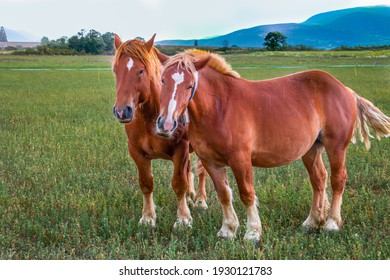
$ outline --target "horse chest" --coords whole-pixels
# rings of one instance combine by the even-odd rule
[[[142,154],[147,158],[152,159],[169,159],[171,158],[168,140],[163,139],[155,135],[151,130],[146,128],[142,126],[137,126],[127,130],[128,139],[133,147],[134,147]]]
[[[171,154],[171,148],[168,142],[169,141],[164,141],[160,139],[153,135],[149,135],[149,137],[139,141],[139,144],[141,148],[147,156],[151,159],[170,159],[172,155]]]

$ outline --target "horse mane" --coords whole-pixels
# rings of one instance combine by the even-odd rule
[[[197,60],[198,61],[203,58],[209,57],[207,64],[209,67],[222,74],[238,78],[241,76],[237,72],[233,70],[231,66],[227,63],[225,59],[219,55],[211,52],[194,49],[190,49],[172,56],[164,65],[164,70],[169,67],[173,65],[177,64],[177,67],[182,69],[188,71],[194,75],[196,71],[194,64]]]
[[[150,78],[153,83],[157,83],[160,78],[161,67],[162,69],[161,63],[157,55],[157,50],[154,46],[149,53],[145,46],[145,42],[138,39],[132,39],[134,40],[129,40],[121,44],[116,50],[113,60],[113,66],[118,62],[122,55],[127,55],[140,60],[145,66],[146,70],[150,76]]]

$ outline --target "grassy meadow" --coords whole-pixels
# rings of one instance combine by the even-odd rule
[[[177,209],[176,198],[170,184],[173,167],[171,162],[160,160],[153,161],[157,225],[154,230],[138,225],[142,208],[142,197],[137,180],[137,170],[128,153],[124,128],[113,117],[111,111],[115,96],[114,77],[110,70],[111,56],[80,56],[60,57],[0,55],[0,259],[390,259],[390,219],[390,139],[372,140],[371,151],[366,151],[363,144],[350,145],[347,154],[348,179],[342,207],[344,226],[340,232],[329,234],[320,229],[308,232],[300,228],[311,207],[311,185],[301,161],[276,169],[255,169],[255,189],[260,202],[260,215],[263,225],[263,234],[259,249],[242,240],[245,233],[246,214],[239,198],[234,178],[229,170],[230,181],[234,195],[234,205],[241,223],[236,240],[222,240],[215,237],[222,223],[222,212],[209,177],[207,183],[209,209],[205,212],[192,208],[193,228],[173,229]],[[310,69],[322,69],[331,73],[362,96],[369,99],[385,113],[390,116],[390,51],[366,51],[362,52],[306,52],[254,53],[246,55],[229,55],[225,57],[243,77],[250,79],[264,79]]]

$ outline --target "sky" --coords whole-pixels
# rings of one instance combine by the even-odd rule
[[[82,29],[94,29],[102,33],[109,32],[117,33],[123,40],[132,39],[138,36],[148,39],[155,33],[157,33],[156,41],[168,39],[199,39],[212,36],[227,34],[236,30],[261,25],[279,23],[302,22],[311,16],[323,12],[361,6],[386,5],[390,6],[390,0],[233,0],[108,0],[0,0],[0,25],[13,30],[28,32],[38,38],[45,36],[51,39],[74,35]]]

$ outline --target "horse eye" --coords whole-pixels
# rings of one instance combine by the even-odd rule
[[[165,80],[163,79],[161,80],[162,84],[165,84]]]
[[[191,85],[187,87],[188,90],[193,88],[193,85]]]
[[[138,73],[138,75],[142,75],[144,72],[144,70],[140,70]]]

